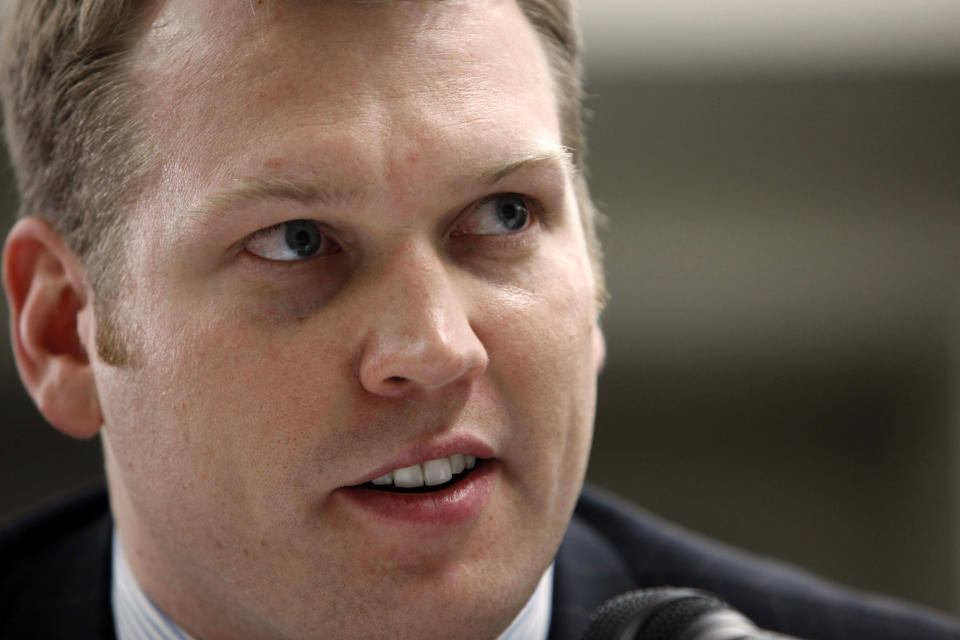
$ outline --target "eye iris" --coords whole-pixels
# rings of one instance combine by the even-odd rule
[[[293,251],[300,257],[306,257],[314,254],[320,249],[322,242],[322,237],[315,223],[305,220],[296,220],[287,223],[286,227],[285,240],[289,248]]]
[[[501,224],[506,228],[512,231],[519,230],[526,224],[528,216],[527,208],[524,202],[521,198],[515,196],[499,197],[496,202],[496,206],[497,216]]]

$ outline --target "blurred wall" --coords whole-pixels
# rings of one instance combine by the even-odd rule
[[[960,611],[958,434],[955,300],[960,230],[960,58],[931,31],[945,20],[904,20],[904,33],[936,43],[933,53],[890,54],[882,39],[838,35],[834,41],[860,43],[847,57],[828,43],[805,49],[803,35],[779,38],[769,27],[730,35],[745,25],[674,3],[595,1],[585,5],[588,49],[592,188],[610,222],[604,234],[612,300],[603,320],[610,354],[601,380],[597,435],[589,478],[689,527],[761,553],[779,556],[850,584],[893,593],[947,610]],[[0,366],[0,522],[101,477],[98,442],[73,442],[44,426],[24,394],[6,354]]]
[[[741,546],[789,559],[850,584],[886,591],[956,611],[957,600],[957,427],[950,342],[957,326],[951,313],[956,294],[960,151],[960,75],[611,77],[595,72],[591,85],[595,98],[593,186],[610,217],[606,243],[612,301],[604,320],[610,355],[601,383],[598,430],[590,477],[675,520]]]
[[[953,612],[960,611],[958,357],[957,287],[960,204],[960,3],[940,0],[849,2],[658,0],[594,0],[584,3],[592,106],[592,188],[611,220],[605,242],[612,300],[604,319],[610,357],[601,381],[598,428],[589,478],[681,523],[739,546],[793,561],[848,584],[892,593]]]

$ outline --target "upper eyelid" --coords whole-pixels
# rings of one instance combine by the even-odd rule
[[[542,199],[527,192],[515,189],[499,189],[472,199],[468,204],[457,206],[449,218],[450,222],[442,225],[448,229],[445,233],[449,235],[464,217],[470,215],[483,206],[500,197],[509,196],[515,196],[523,199],[527,204],[533,223],[546,226],[549,220],[549,210]],[[342,248],[344,244],[336,230],[330,224],[320,219],[298,216],[272,224],[249,233],[239,244],[241,247],[251,240],[281,228],[286,224],[299,220],[307,220],[317,225],[323,236]],[[499,180],[508,183],[512,177],[517,177],[518,172]],[[506,185],[494,184],[489,187],[495,189]]]
[[[501,234],[481,234],[490,238],[522,235],[535,226],[548,226],[545,219],[549,217],[541,200],[533,196],[518,191],[502,191],[485,196],[476,200],[459,213],[445,235],[450,238],[466,236],[466,233],[458,233],[458,229],[465,219],[472,215],[479,209],[497,198],[505,196],[514,196],[523,199],[526,203],[530,221],[523,228],[511,233]]]
[[[283,221],[261,228],[249,234],[235,245],[242,251],[264,261],[282,264],[289,264],[298,263],[335,254],[343,250],[342,244],[322,221],[299,217]],[[281,229],[286,225],[297,221],[306,221],[315,224],[324,241],[321,247],[332,246],[313,255],[306,256],[298,260],[283,260],[268,258],[252,251],[248,246],[252,241]]]
[[[340,244],[336,237],[336,235],[327,223],[313,218],[295,217],[272,224],[249,233],[241,242],[246,242],[252,239],[266,234],[275,230],[281,229],[285,225],[299,221],[307,221],[315,224],[322,235],[336,243]]]
[[[473,199],[469,202],[454,209],[453,218],[457,219],[500,197],[513,196],[524,199],[533,210],[532,214],[544,209],[543,201],[538,197],[516,190],[499,190]],[[328,223],[319,219],[299,216],[277,222],[249,233],[244,239],[245,241],[280,228],[284,225],[300,220],[305,220],[316,224],[322,233],[339,243],[335,229]]]
[[[298,219],[292,219],[294,220],[280,222],[257,230],[248,235],[243,241],[246,242],[255,238],[260,237],[280,228],[284,225]]]
[[[467,208],[468,212],[470,213],[491,202],[502,197],[516,197],[524,200],[532,214],[536,217],[537,212],[543,206],[540,200],[535,197],[516,191],[504,191],[491,194],[481,198]]]
[[[496,193],[481,199],[476,206],[477,208],[494,200],[499,197],[510,196],[514,196],[523,199],[527,205],[528,210],[534,219],[538,221],[543,217],[546,212],[546,207],[543,201],[538,197],[517,191],[505,191]]]

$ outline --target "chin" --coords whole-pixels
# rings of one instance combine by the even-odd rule
[[[467,640],[491,640],[498,637],[510,624],[528,600],[543,572],[537,572],[531,582],[524,576],[502,576],[466,575],[453,580],[439,580],[405,592],[395,593],[390,606],[384,613],[383,623],[364,630],[356,637],[371,638],[455,638]]]
[[[341,638],[433,638],[444,637],[468,640],[492,640],[506,629],[529,599],[554,555],[554,550],[548,545],[494,538],[471,540],[471,554],[457,553],[452,548],[442,557],[423,558],[420,554],[407,555],[401,562],[368,574],[371,582],[359,589],[361,594],[352,605],[359,604],[353,619],[360,627],[353,629],[344,628],[325,636]]]

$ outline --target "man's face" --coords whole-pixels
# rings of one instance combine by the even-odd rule
[[[124,251],[130,275],[116,314],[139,366],[117,369],[95,360],[114,510],[131,565],[148,594],[191,632],[201,637],[492,637],[504,628],[524,603],[559,545],[581,484],[591,437],[597,368],[602,356],[591,269],[561,139],[548,65],[536,36],[512,1],[375,4],[171,0],[162,4],[134,56],[160,169],[133,213]],[[401,467],[393,481],[414,484],[421,464],[431,481],[444,481],[459,463],[455,453],[478,458],[476,469],[423,492],[405,493],[369,481]]]

